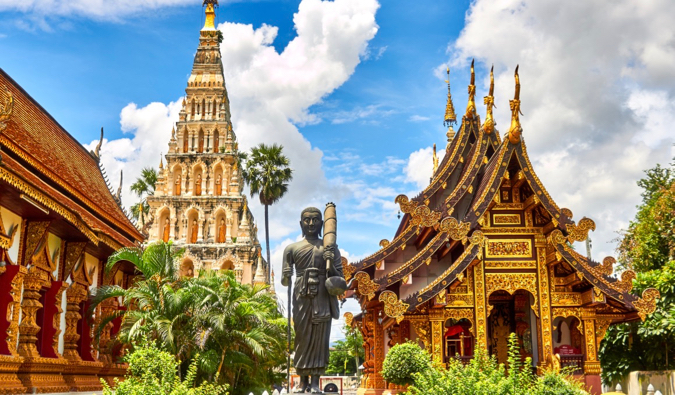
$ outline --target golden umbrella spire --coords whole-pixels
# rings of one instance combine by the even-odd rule
[[[517,66],[515,70],[515,79],[516,85],[514,99],[510,101],[510,108],[512,112],[512,118],[511,123],[508,134],[509,141],[514,144],[520,142],[520,137],[522,132],[522,128],[519,119],[519,115],[523,115],[520,109],[520,83],[519,79],[518,70],[519,66]]]
[[[206,17],[204,26],[201,30],[215,30],[215,12],[214,7],[218,7],[218,0],[204,0],[203,4],[206,8],[205,13]]]
[[[449,146],[451,142],[455,135],[452,124],[456,123],[456,115],[451,95],[451,90],[449,78],[449,67],[446,68],[447,78],[446,82],[448,85],[448,94],[445,115],[444,122],[444,126],[448,126],[448,130],[446,134],[447,140],[447,146]]]
[[[493,72],[494,66],[492,66],[490,73],[490,85],[489,92],[488,96],[484,96],[484,103],[487,107],[486,118],[483,127],[483,129],[487,135],[491,133],[495,130],[496,121],[495,123],[493,116],[494,100],[494,77]]]
[[[473,119],[476,114],[475,97],[475,78],[474,65],[474,61],[472,58],[471,69],[471,77],[470,84],[468,87],[468,93],[469,97],[465,116],[469,119]]]
[[[456,116],[452,99],[451,94],[451,90],[449,78],[449,68],[450,67],[446,68],[447,78],[446,82],[448,86],[448,92],[446,108],[445,112],[444,125],[448,126],[451,124],[456,122]]]

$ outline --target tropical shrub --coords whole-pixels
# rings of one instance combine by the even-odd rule
[[[386,381],[399,385],[413,384],[414,379],[414,375],[429,369],[431,366],[430,357],[428,353],[420,348],[416,343],[410,341],[408,342],[396,345],[390,349],[384,361],[381,374]]]
[[[181,380],[178,375],[178,363],[172,355],[165,351],[160,350],[153,344],[145,341],[124,359],[129,365],[125,380],[120,382],[115,378],[115,390],[111,389],[103,379],[103,395],[215,395],[228,394],[226,385],[219,385],[208,383],[195,387],[194,382],[198,371],[195,363],[191,364],[185,380]]]
[[[508,375],[504,364],[499,364],[494,356],[490,357],[480,348],[476,349],[475,355],[468,365],[463,365],[458,359],[450,359],[447,368],[435,365],[413,374],[413,384],[409,389],[409,395],[426,395],[430,394],[447,395],[472,395],[476,394],[507,395],[587,395],[580,384],[572,379],[569,374],[549,371],[538,377],[534,375],[531,366],[532,362],[529,357],[523,362],[520,357],[517,336],[512,333],[509,338],[508,368]]]

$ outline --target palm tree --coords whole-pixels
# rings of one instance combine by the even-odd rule
[[[292,179],[292,170],[288,159],[283,153],[283,147],[274,143],[271,147],[262,143],[251,149],[250,157],[247,159],[245,169],[243,169],[243,178],[250,188],[251,196],[258,195],[261,203],[265,206],[265,226],[267,262],[270,266],[269,227],[268,210],[269,206],[279,201],[288,190],[288,184]],[[269,283],[271,270],[267,270],[268,281]]]
[[[144,218],[149,212],[149,206],[147,202],[147,196],[150,196],[154,194],[158,176],[156,169],[147,167],[149,168],[143,168],[141,172],[141,176],[131,185],[130,189],[140,198],[139,202],[131,207],[132,215],[133,218],[141,221],[141,227],[145,226],[145,222]]]

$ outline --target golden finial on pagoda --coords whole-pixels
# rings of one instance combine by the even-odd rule
[[[163,168],[163,162],[162,153],[160,153],[160,160],[159,169],[162,170]]]
[[[508,134],[509,140],[511,143],[515,144],[519,142],[522,131],[522,128],[519,119],[519,115],[523,115],[520,109],[520,85],[518,71],[519,66],[517,66],[515,70],[515,79],[516,85],[514,99],[510,101],[510,109],[512,112],[512,118],[511,123]]]
[[[433,173],[434,175],[437,171],[439,164],[439,162],[436,149],[436,145],[434,142],[433,147]]]
[[[446,70],[447,78],[446,82],[448,86],[448,92],[446,108],[444,121],[444,125],[447,126],[451,124],[456,122],[456,116],[454,106],[452,100],[451,94],[451,90],[449,78],[449,66]]]
[[[206,17],[204,26],[201,30],[215,30],[215,13],[214,6],[218,6],[218,0],[204,0],[203,4],[206,8],[205,13]]]
[[[496,124],[493,117],[494,99],[494,77],[493,72],[494,66],[492,66],[490,73],[490,85],[489,92],[488,96],[484,96],[484,103],[487,107],[486,118],[483,127],[484,132],[487,134],[493,133]]]
[[[470,83],[468,87],[468,93],[469,97],[465,116],[469,119],[473,119],[476,114],[475,97],[475,78],[474,65],[474,61],[472,58],[471,69],[471,76]]]

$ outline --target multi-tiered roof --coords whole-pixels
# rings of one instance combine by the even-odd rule
[[[392,241],[382,240],[378,251],[364,259],[346,266],[346,276],[354,279],[352,286],[364,310],[378,301],[385,301],[385,314],[398,319],[415,312],[454,283],[463,282],[466,269],[486,252],[483,228],[494,218],[488,218],[488,210],[517,204],[523,208],[524,223],[539,228],[548,240],[547,255],[555,254],[557,277],[566,275],[570,280],[567,284],[575,290],[594,289],[593,298],[586,303],[606,303],[606,308],[619,315],[623,321],[641,318],[654,310],[658,291],[648,288],[640,298],[631,293],[635,273],[629,270],[623,272],[620,279],[612,275],[615,261],[611,256],[599,263],[579,254],[572,247],[572,243],[586,240],[589,230],[595,230],[596,224],[586,216],[575,222],[571,211],[556,204],[536,174],[528,156],[520,120],[520,85],[517,67],[515,74],[516,86],[514,99],[510,100],[511,124],[501,140],[492,114],[494,85],[492,71],[489,92],[483,101],[487,108],[486,120],[482,123],[476,111],[475,99],[474,70],[472,62],[468,104],[456,137],[452,128],[455,116],[449,85],[445,121],[449,126],[446,153],[426,188],[412,199],[400,194],[396,199],[404,215]]]

